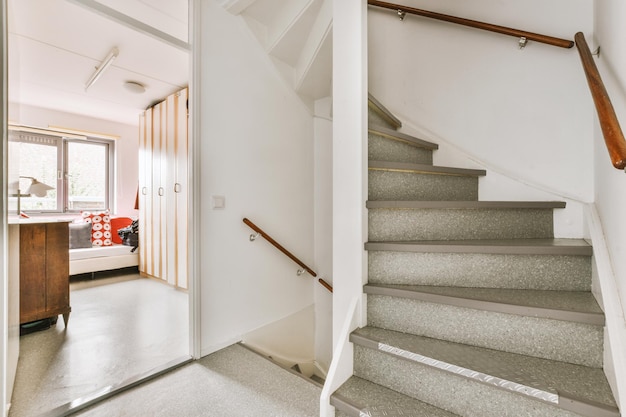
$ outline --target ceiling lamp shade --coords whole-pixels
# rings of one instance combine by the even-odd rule
[[[114,47],[109,53],[106,58],[102,62],[99,67],[97,67],[95,71],[86,83],[85,86],[85,91],[87,91],[101,76],[106,69],[112,64],[115,59],[119,54],[119,51],[117,47]]]
[[[129,91],[136,94],[140,94],[145,93],[146,89],[144,85],[138,82],[134,81],[127,81],[124,83],[124,87]]]

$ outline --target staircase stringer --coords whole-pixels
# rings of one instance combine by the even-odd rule
[[[593,204],[586,204],[584,211],[586,223],[594,250],[594,264],[592,279],[592,292],[605,313],[606,321],[605,330],[604,370],[618,405],[622,408],[626,402],[626,356],[622,353],[626,352],[626,313],[621,301],[611,260],[597,207]]]

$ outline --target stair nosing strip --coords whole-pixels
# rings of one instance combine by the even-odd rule
[[[371,209],[548,209],[565,208],[567,203],[558,201],[479,201],[471,200],[447,201],[391,200],[368,200],[366,203],[366,208]]]
[[[330,404],[335,407],[338,407],[344,412],[361,416],[364,408],[359,404],[340,394],[333,393],[330,398]]]
[[[559,399],[558,406],[565,410],[571,411],[578,414],[596,417],[620,417],[619,409],[600,403],[589,400],[583,400],[574,395],[572,395],[563,391],[558,391]]]
[[[390,129],[380,126],[368,126],[368,132],[374,134],[388,138],[388,139],[397,140],[422,148],[430,150],[436,150],[440,147],[437,144],[421,139],[412,136],[398,131]]]
[[[436,166],[427,164],[420,164],[380,161],[369,161],[368,170],[375,171],[389,171],[415,173],[438,175],[463,176],[476,177],[487,175],[485,170],[461,168],[440,166]]]
[[[605,316],[601,313],[580,312],[543,307],[539,307],[491,301],[487,300],[465,298],[424,292],[408,289],[392,288],[384,286],[374,285],[364,285],[364,292],[368,294],[389,296],[405,298],[434,303],[450,305],[458,307],[508,314],[572,322],[600,326],[604,326],[605,322]]]
[[[402,127],[402,122],[396,117],[379,101],[370,93],[368,93],[368,107],[371,102],[374,111],[378,110],[377,113],[381,115],[385,119],[387,119],[387,122],[395,126],[398,128]]]
[[[509,245],[503,244],[497,245],[485,242],[483,245],[468,245],[453,241],[448,241],[444,243],[440,241],[396,242],[365,242],[365,250],[372,251],[417,252],[422,253],[464,253],[468,254],[472,253],[493,254],[536,255],[575,256],[592,256],[592,249],[588,246],[555,246],[533,245]]]
[[[546,391],[531,387],[511,381],[442,361],[376,341],[357,334],[352,334],[349,339],[354,343],[371,348],[374,343],[375,349],[383,353],[403,359],[408,361],[417,363],[481,383],[514,392],[549,404],[558,405],[559,401],[559,397],[558,393]]]

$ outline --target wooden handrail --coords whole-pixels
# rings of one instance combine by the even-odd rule
[[[626,168],[626,141],[607,91],[603,83],[589,47],[582,32],[578,32],[575,36],[575,40],[582,64],[594,102],[605,141],[613,166],[618,169],[622,170]]]
[[[396,11],[407,13],[466,26],[520,38],[524,38],[546,44],[569,49],[574,46],[574,42],[569,40],[534,33],[492,24],[482,22],[438,13],[409,7],[391,3],[375,0],[368,0],[369,5],[390,9]]]
[[[316,273],[294,255],[277,242],[260,228],[247,218],[243,218],[243,222],[266,240],[284,254],[297,264],[307,272],[314,277],[318,277]],[[328,283],[321,278],[318,278],[318,282],[328,290],[328,291],[333,292],[333,287]]]

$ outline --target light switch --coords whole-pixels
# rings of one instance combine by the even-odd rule
[[[213,195],[212,198],[212,205],[213,209],[224,209],[225,207],[225,196]]]

